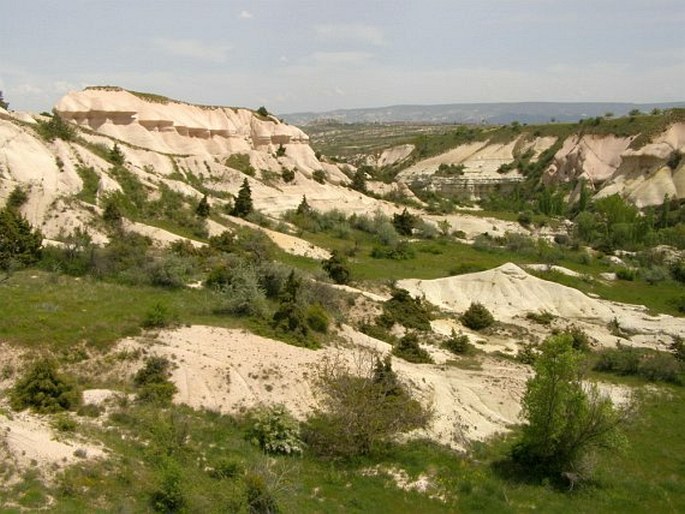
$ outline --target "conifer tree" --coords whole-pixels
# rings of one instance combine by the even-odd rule
[[[251,190],[247,179],[245,178],[239,191],[231,214],[243,218],[250,214],[253,210],[253,204],[251,196]]]

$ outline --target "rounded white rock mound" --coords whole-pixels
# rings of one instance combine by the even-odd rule
[[[531,311],[538,312],[543,310],[560,317],[578,319],[596,319],[606,321],[611,320],[615,315],[609,307],[575,289],[532,276],[513,263],[507,263],[499,267],[481,272],[432,280],[407,279],[398,281],[397,286],[407,290],[414,296],[422,296],[430,302],[445,310],[460,313],[466,310],[472,302],[482,303],[497,319],[511,319]]]

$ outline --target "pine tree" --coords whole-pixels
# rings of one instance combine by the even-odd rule
[[[0,108],[7,110],[9,106],[9,103],[4,100],[3,93],[4,92],[0,91]]]
[[[202,218],[207,218],[210,213],[210,204],[209,206],[207,195],[205,194],[198,204],[195,211],[196,215]]]
[[[251,196],[251,190],[247,179],[244,180],[239,191],[231,214],[243,218],[250,214],[253,210],[253,204]]]

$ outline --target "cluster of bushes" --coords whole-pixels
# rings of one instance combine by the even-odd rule
[[[622,375],[629,375],[638,376],[650,381],[664,382],[682,385],[685,369],[682,362],[674,354],[639,348],[635,348],[619,345],[615,348],[600,350],[597,360],[593,367],[594,370]]]
[[[170,381],[172,363],[166,357],[152,356],[145,359],[143,367],[138,370],[134,377],[133,381],[137,391],[136,397],[138,401],[164,405],[170,403],[177,390],[175,384]]]

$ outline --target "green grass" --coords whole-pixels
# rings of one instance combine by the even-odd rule
[[[34,348],[49,347],[57,349],[84,342],[90,345],[102,348],[120,338],[137,334],[146,315],[158,302],[167,306],[171,312],[178,313],[180,321],[186,323],[205,323],[217,325],[235,325],[237,321],[211,313],[216,300],[210,291],[185,289],[175,291],[143,286],[136,287],[84,278],[78,278],[32,270],[15,273],[8,281],[0,284],[0,303],[3,307],[3,315],[0,319],[0,339]]]
[[[242,420],[208,411],[196,411],[180,406],[163,409],[142,405],[125,406],[101,427],[84,425],[80,430],[104,442],[114,456],[106,461],[79,464],[66,470],[50,490],[36,482],[31,475],[9,493],[0,493],[0,499],[19,498],[19,503],[36,509],[44,504],[47,493],[53,494],[58,512],[81,512],[148,511],[151,494],[159,488],[164,469],[174,465],[180,472],[180,490],[189,512],[245,512],[243,478],[246,473],[263,474],[271,484],[275,474],[281,477],[280,484],[272,490],[283,512],[312,513],[471,513],[515,513],[533,510],[548,513],[678,513],[685,509],[685,440],[680,431],[685,418],[683,388],[661,388],[662,393],[645,393],[633,420],[625,430],[630,444],[624,452],[600,453],[592,480],[571,491],[500,474],[493,464],[505,456],[513,437],[497,439],[489,443],[473,443],[469,457],[425,440],[390,446],[382,453],[346,462],[322,460],[311,455],[267,458],[244,438],[246,426]],[[402,469],[414,480],[423,474],[429,476],[433,485],[428,494],[400,490],[383,470]],[[239,471],[233,478],[214,479],[205,469],[215,467],[222,461],[237,462]],[[378,467],[381,473],[368,475],[368,471]],[[443,499],[429,498],[430,494],[438,495]]]

